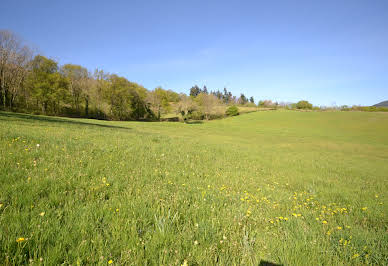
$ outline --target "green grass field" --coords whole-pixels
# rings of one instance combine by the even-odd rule
[[[302,112],[277,110],[251,113],[221,120],[191,124],[160,122],[117,122],[37,116],[0,112],[0,264],[65,264],[194,265],[231,264],[256,265],[264,261],[287,265],[387,264],[388,258],[388,114],[359,112]]]

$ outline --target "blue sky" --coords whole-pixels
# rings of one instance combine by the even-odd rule
[[[304,98],[316,105],[353,104],[370,105],[388,99],[388,0],[284,1],[213,1],[209,0],[185,1],[149,0],[135,1],[75,1],[3,0],[1,5],[0,28],[15,32],[40,53],[57,60],[60,64],[69,63],[80,64],[91,70],[98,68],[121,75],[150,89],[160,85],[165,88],[187,93],[192,85],[206,86],[210,89],[221,89],[225,86],[235,94],[242,92],[257,99],[268,99],[294,102]]]

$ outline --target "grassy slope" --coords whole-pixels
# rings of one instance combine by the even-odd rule
[[[370,263],[383,264],[388,258],[387,212],[388,194],[388,115],[379,113],[349,112],[305,112],[267,111],[199,124],[120,122],[59,118],[0,113],[0,260],[6,263],[39,262],[41,257],[45,263],[96,263],[105,264],[111,259],[113,263],[144,264],[181,264],[185,260],[190,264],[258,264],[261,260],[293,265]],[[28,240],[15,242],[20,236]]]

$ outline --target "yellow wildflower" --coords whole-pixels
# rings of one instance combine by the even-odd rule
[[[113,262],[113,260],[109,260],[108,263],[108,264],[112,264]]]
[[[337,229],[338,230],[342,230],[342,227],[338,226]]]
[[[352,259],[354,259],[360,256],[357,252],[356,255],[355,253],[352,257]]]
[[[45,212],[41,212],[39,215],[43,217],[45,214]]]
[[[362,210],[365,211],[367,210],[367,207],[363,207]]]
[[[321,222],[324,224],[327,224],[327,221],[325,220]]]
[[[26,239],[22,237],[20,237],[15,241],[18,243],[25,241],[26,241]]]

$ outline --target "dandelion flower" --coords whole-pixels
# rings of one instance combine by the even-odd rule
[[[327,224],[327,221],[325,220],[321,222],[324,224]]]
[[[108,264],[112,264],[113,262],[113,260],[109,260],[108,263]]]
[[[367,207],[363,207],[362,210],[365,211],[367,210]]]
[[[352,257],[352,259],[354,259],[360,256],[357,252],[356,255],[355,253]]]
[[[39,215],[43,217],[45,214],[45,212],[41,212]]]
[[[338,225],[337,230],[342,230],[342,228],[343,227],[339,226]]]
[[[26,239],[22,237],[18,237],[20,238],[17,238],[16,242],[19,243],[25,241],[26,241]]]

